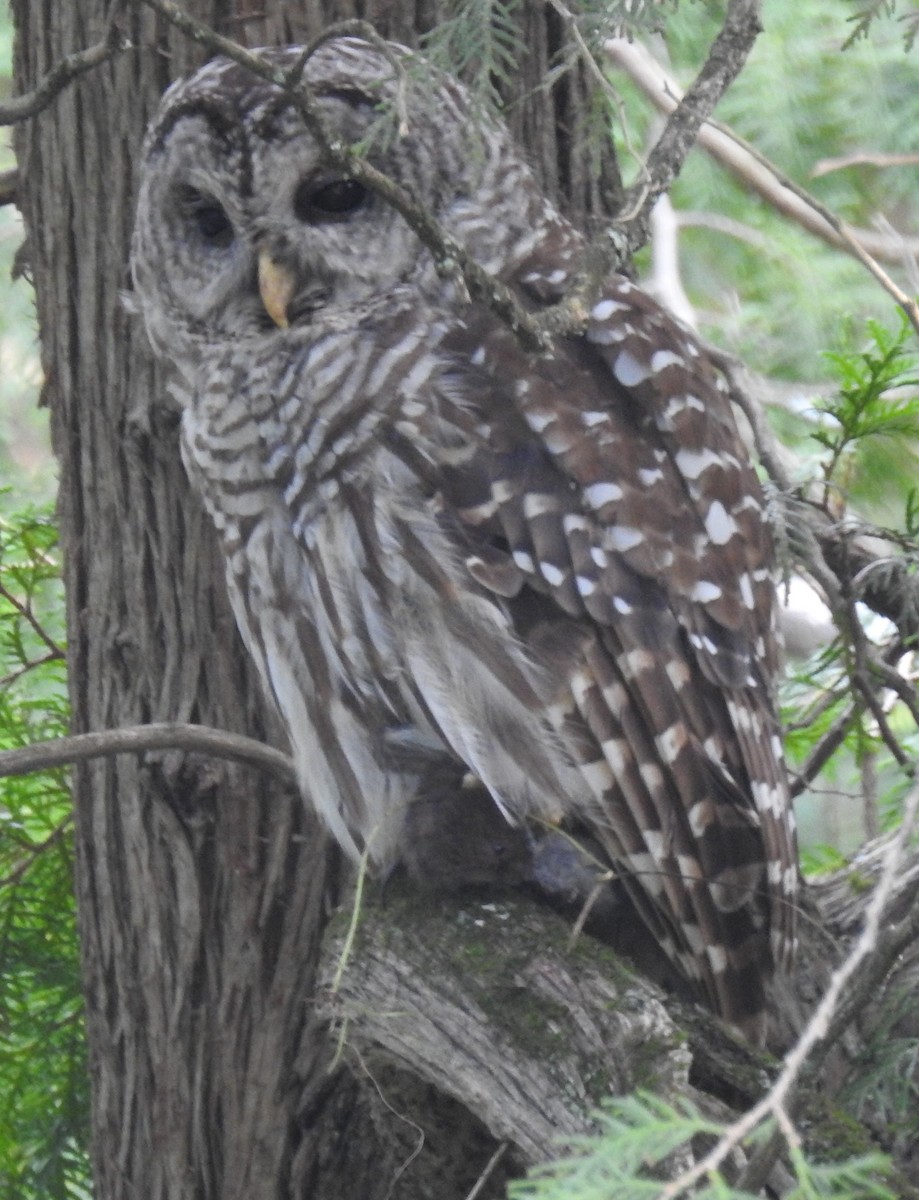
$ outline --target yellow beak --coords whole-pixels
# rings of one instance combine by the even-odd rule
[[[292,272],[285,266],[277,262],[265,251],[260,251],[258,258],[258,283],[262,302],[267,313],[280,329],[288,328],[287,308],[294,295],[296,284]]]

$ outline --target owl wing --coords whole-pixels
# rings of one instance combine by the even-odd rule
[[[526,355],[490,317],[471,318],[444,347],[454,362],[441,381],[442,398],[421,420],[428,425],[413,449],[439,513],[474,585],[503,600],[517,636],[553,683],[545,715],[587,784],[577,814],[604,845],[655,938],[713,1008],[747,1031],[761,1019],[763,978],[772,960],[787,964],[794,945],[795,839],[771,690],[777,661],[770,543],[759,489],[724,391],[691,335],[632,284],[615,279],[593,309],[586,333],[545,356]],[[438,445],[476,448],[438,456]]]

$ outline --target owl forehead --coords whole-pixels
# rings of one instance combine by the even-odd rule
[[[318,164],[321,155],[309,151],[317,145],[305,127],[304,118],[287,92],[239,64],[226,58],[215,58],[190,76],[174,84],[165,94],[145,142],[147,177],[158,172],[164,156],[178,174],[193,177],[207,173],[232,183],[241,198],[253,194],[260,160],[281,156],[292,142],[299,143],[296,157],[302,170]],[[334,111],[333,128],[346,142],[359,139],[376,104],[385,95],[394,73],[393,65],[371,47],[355,39],[338,39],[319,48],[306,62],[302,77],[329,114]],[[302,47],[293,46],[256,51],[269,64],[283,72],[292,68],[302,56]]]
[[[372,110],[399,97],[406,104],[410,132],[430,128],[432,111],[440,110],[444,120],[467,132],[483,114],[473,116],[466,90],[453,78],[441,75],[397,43],[388,43],[392,58],[357,38],[335,38],[315,49],[302,68],[302,80],[327,108],[337,101],[335,131],[346,139],[361,137]],[[304,133],[304,122],[293,100],[283,89],[228,58],[215,58],[167,90],[147,137],[147,156],[155,157],[184,116],[202,116],[228,153],[242,150],[254,135],[262,141],[280,140]],[[304,55],[303,46],[254,50],[265,62],[282,72],[290,71]],[[405,61],[405,78],[399,78],[393,59]],[[413,110],[425,118],[413,123]],[[352,129],[347,118],[349,112],[355,115]]]
[[[157,172],[165,156],[176,172],[194,177],[208,173],[229,183],[243,201],[259,192],[264,178],[280,180],[320,168],[322,156],[293,98],[281,88],[228,59],[218,57],[169,89],[148,135],[146,149],[147,175]],[[425,184],[450,179],[464,192],[472,186],[482,158],[465,90],[454,80],[435,74],[426,64],[424,77],[408,72],[403,93],[408,111],[408,132],[389,142],[384,131],[381,141],[388,146],[387,169],[391,175],[435,204],[443,197]],[[304,65],[303,78],[323,107],[334,134],[347,144],[360,141],[378,115],[378,108],[396,95],[396,73],[392,62],[364,41],[338,38],[319,47]],[[281,71],[292,68],[302,56],[302,48],[296,46],[256,52]],[[430,119],[436,110],[469,136],[469,147],[440,137],[440,121]],[[408,55],[403,47],[393,46],[394,53]]]
[[[255,195],[267,181],[306,176],[321,167],[325,156],[304,123],[301,114],[285,102],[280,93],[265,96],[262,103],[250,105],[247,111],[226,104],[222,97],[210,95],[190,96],[172,109],[167,123],[160,127],[147,152],[148,172],[167,182],[174,178],[205,184],[219,181],[231,186],[242,200]],[[346,141],[358,139],[368,120],[357,111],[365,106],[348,103],[343,110],[338,104],[334,128]],[[165,156],[169,174],[160,177],[159,166]]]
[[[256,74],[243,65],[226,58],[214,58],[192,75],[175,83],[165,94],[151,134],[154,143],[161,143],[183,116],[190,113],[204,113],[217,131],[228,131],[235,127],[259,125],[260,132],[266,132],[276,119],[286,120],[285,114],[293,115],[293,104],[282,88]],[[356,39],[337,39],[320,47],[307,60],[302,72],[302,79],[318,97],[335,97],[357,106],[373,105],[393,93],[395,74],[393,65],[369,45]],[[293,68],[304,52],[303,46],[259,49],[253,52],[269,65],[283,72]]]

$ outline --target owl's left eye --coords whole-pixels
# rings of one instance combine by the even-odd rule
[[[316,180],[304,180],[295,191],[293,199],[293,210],[299,220],[309,223],[318,223],[341,220],[363,206],[368,196],[368,189],[355,179],[342,178],[316,184]]]

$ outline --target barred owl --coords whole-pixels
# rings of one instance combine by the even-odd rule
[[[794,942],[795,842],[772,695],[777,662],[770,546],[760,491],[721,382],[691,333],[624,277],[610,277],[579,334],[558,338],[550,352],[527,352],[497,316],[442,273],[402,217],[377,194],[332,168],[289,96],[230,61],[217,59],[169,90],[147,136],[132,257],[134,289],[153,350],[169,365],[172,394],[182,409],[182,458],[223,543],[230,599],[246,646],[285,724],[304,793],[343,848],[385,870],[399,857],[408,808],[434,778],[458,789],[456,838],[462,838],[463,788],[480,790],[502,821],[582,829],[604,854],[648,930],[700,1000],[749,1037],[760,1037],[767,975],[790,960]],[[392,61],[365,41],[341,38],[322,44],[307,61],[303,77],[342,144],[365,143],[369,160],[409,191],[476,260],[535,311],[561,299],[583,258],[583,239],[546,199],[505,128],[476,112],[462,86],[447,76],[408,74],[406,128],[381,136],[381,108],[392,103],[396,86]],[[280,68],[294,63],[298,50],[265,51]]]

